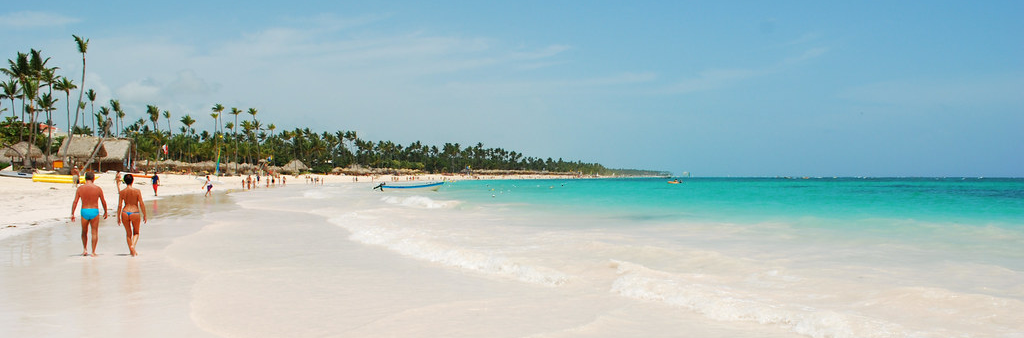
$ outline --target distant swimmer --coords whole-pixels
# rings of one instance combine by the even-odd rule
[[[107,204],[103,195],[102,189],[94,184],[95,174],[90,171],[85,174],[85,183],[77,188],[75,197],[72,206],[71,217],[71,221],[75,222],[75,211],[80,199],[82,204],[81,213],[81,235],[83,246],[83,256],[90,255],[86,249],[90,228],[92,233],[92,241],[91,239],[92,251],[91,256],[96,257],[96,247],[98,240],[99,211],[97,200],[103,204],[103,219],[108,218],[107,208]]]
[[[140,190],[132,187],[134,177],[130,174],[126,174],[123,179],[127,186],[119,192],[119,197],[117,210],[118,220],[118,224],[124,226],[126,233],[126,240],[131,256],[137,256],[136,245],[139,238],[141,223],[148,223],[145,205]]]

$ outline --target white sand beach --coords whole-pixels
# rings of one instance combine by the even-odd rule
[[[122,229],[111,218],[101,222],[97,257],[80,257],[79,225],[69,223],[72,186],[37,183],[24,179],[4,179],[6,212],[19,215],[18,222],[5,221],[5,238],[0,239],[0,286],[0,337],[282,337],[338,336],[353,337],[389,336],[400,337],[525,337],[547,332],[562,336],[580,330],[610,337],[639,332],[635,323],[659,323],[651,333],[679,332],[700,318],[691,314],[681,322],[675,312],[659,313],[661,305],[633,307],[632,302],[604,294],[594,297],[585,283],[566,290],[535,283],[469,273],[352,240],[353,231],[328,219],[335,211],[312,209],[307,201],[336,201],[348,210],[370,212],[391,204],[369,189],[377,182],[409,178],[363,178],[321,176],[335,189],[305,183],[303,178],[288,181],[288,186],[242,191],[239,177],[230,189],[225,181],[209,198],[201,194],[200,181],[184,175],[162,175],[161,197],[153,199],[151,187],[142,186],[151,217],[142,228],[138,257],[128,257]],[[109,174],[99,177],[111,209],[116,201],[116,188]],[[711,336],[725,336],[732,330],[722,326],[689,330]],[[613,318],[600,318],[608,310],[619,314]],[[624,319],[636,322],[623,327],[617,322]],[[444,177],[420,177],[424,180],[438,180]]]
[[[35,182],[29,179],[0,177],[0,213],[6,216],[0,226],[0,239],[36,229],[70,221],[71,207],[76,188],[72,184]],[[286,176],[286,184],[308,184],[310,178],[322,179],[322,184],[339,183],[427,181],[452,181],[470,179],[520,179],[571,178],[563,175],[427,175],[405,176],[380,175],[376,176],[360,176],[312,175]],[[155,197],[149,177],[135,180],[134,186],[142,190],[145,201],[185,194],[203,194],[204,177],[188,175],[161,173],[157,196]],[[112,171],[97,175],[95,183],[103,189],[111,218],[116,210],[117,196],[117,186],[113,180],[117,173]],[[216,181],[214,190],[220,192],[242,190],[241,181],[245,178],[238,176],[211,176],[212,180]],[[263,179],[257,189],[267,187]]]
[[[818,235],[816,245],[796,245],[814,236],[769,222],[746,225],[715,222],[652,222],[525,209],[504,201],[501,194],[554,193],[601,180],[536,185],[516,182],[521,188],[496,192],[496,202],[486,206],[457,195],[468,192],[488,196],[503,182],[454,182],[442,192],[383,192],[371,190],[380,181],[475,179],[471,177],[376,177],[319,176],[325,185],[308,184],[305,177],[289,177],[287,186],[241,190],[241,177],[223,178],[210,197],[202,195],[201,182],[187,175],[166,175],[160,198],[153,198],[151,188],[142,186],[151,218],[142,227],[137,257],[129,257],[123,229],[112,219],[101,221],[97,257],[81,257],[80,225],[68,222],[72,187],[2,177],[0,185],[23,193],[21,200],[6,196],[5,212],[22,216],[20,223],[5,221],[0,255],[0,337],[557,337],[568,338],[591,337],[1015,337],[1024,328],[1017,318],[1023,309],[1018,272],[968,261],[930,265],[900,246],[863,246],[863,240]],[[988,252],[1015,258],[1020,248],[1007,241]],[[102,175],[99,183],[107,192],[108,208],[115,202],[111,176]],[[945,286],[939,276],[966,276]],[[874,256],[899,257],[903,260],[882,260]]]

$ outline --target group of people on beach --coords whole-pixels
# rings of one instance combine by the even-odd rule
[[[322,185],[326,182],[325,181],[324,179],[318,176],[313,176],[307,175],[306,178],[306,182],[307,184],[318,185]]]
[[[260,185],[261,177],[258,173],[254,181],[252,174],[241,180],[242,189],[249,190]],[[274,175],[269,175],[263,180],[268,188],[272,186],[277,186],[279,180],[283,187],[286,183],[286,176],[282,175],[278,176]]]
[[[83,246],[83,256],[96,256],[96,248],[98,240],[99,212],[100,214],[99,204],[102,203],[103,209],[103,219],[108,219],[107,206],[102,189],[94,183],[95,175],[91,170],[85,173],[85,183],[77,188],[71,211],[71,222],[75,221],[75,213],[80,200],[82,205],[80,210],[81,228],[81,235]],[[137,256],[136,245],[139,238],[141,224],[148,222],[145,205],[140,190],[133,187],[134,179],[133,175],[127,174],[123,176],[123,181],[127,186],[123,189],[119,189],[116,216],[118,225],[123,225],[126,232],[126,240],[131,256]],[[92,235],[91,242],[91,254],[87,249],[90,231]],[[158,179],[153,174],[155,194]]]

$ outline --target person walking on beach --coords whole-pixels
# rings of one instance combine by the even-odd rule
[[[152,187],[154,192],[154,196],[157,196],[157,190],[159,183],[160,180],[158,175],[155,171],[151,178],[152,180]]]
[[[205,195],[205,197],[209,197],[211,194],[212,188],[213,186],[212,181],[211,181],[209,176],[207,174],[206,178],[205,187],[207,191]]]
[[[118,207],[117,206],[118,224],[124,226],[126,233],[126,240],[131,256],[137,256],[136,245],[139,238],[141,223],[148,223],[145,205],[140,190],[132,187],[134,179],[131,174],[126,174],[123,179],[127,186],[119,192]]]
[[[75,222],[75,211],[80,199],[82,204],[81,213],[81,235],[83,246],[83,251],[82,256],[89,256],[86,246],[88,241],[88,233],[91,228],[92,236],[92,251],[91,256],[96,257],[96,247],[98,240],[99,211],[97,200],[103,203],[103,219],[108,218],[107,205],[101,188],[97,186],[93,183],[95,177],[93,172],[90,171],[85,174],[86,183],[77,188],[75,197],[72,206],[71,217],[71,221]]]
[[[117,187],[117,191],[119,192],[121,191],[122,175],[120,172],[121,171],[117,171],[114,179]]]
[[[79,185],[80,181],[80,173],[78,169],[77,165],[72,168],[70,173],[72,177],[73,185],[73,186],[77,187]]]

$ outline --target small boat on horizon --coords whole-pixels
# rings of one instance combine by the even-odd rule
[[[445,182],[436,182],[420,184],[405,184],[389,185],[383,182],[373,188],[374,190],[379,189],[383,192],[386,189],[424,189],[433,191],[437,191]]]
[[[672,184],[679,184],[682,182],[678,179],[674,179],[676,180],[667,181],[667,183]]]

